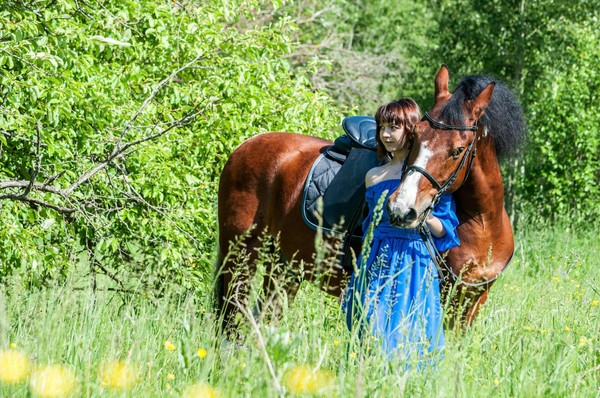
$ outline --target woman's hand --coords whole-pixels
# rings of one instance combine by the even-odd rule
[[[429,214],[426,219],[425,222],[429,228],[431,232],[432,235],[437,238],[441,238],[445,236],[446,232],[440,220],[436,217]]]

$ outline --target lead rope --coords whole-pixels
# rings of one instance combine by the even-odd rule
[[[424,221],[433,209],[433,204],[426,210],[424,220],[418,225],[418,230],[431,257],[431,260],[434,264],[440,277],[440,282],[445,282],[449,275],[451,275],[455,281],[457,278],[446,262],[444,258],[435,245],[429,228]]]
[[[432,258],[432,261],[436,267],[437,270],[440,277],[441,282],[445,282],[448,278],[448,274],[456,283],[471,287],[479,287],[487,285],[496,280],[508,267],[514,258],[515,250],[513,252],[507,263],[504,266],[494,277],[482,282],[474,283],[465,282],[458,276],[454,273],[450,266],[446,263],[445,259],[437,249],[435,245],[430,231],[424,221],[419,225],[418,229]],[[427,216],[431,211],[431,207],[427,211]]]

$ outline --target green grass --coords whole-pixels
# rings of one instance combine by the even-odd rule
[[[403,362],[387,362],[372,345],[360,351],[347,331],[336,301],[309,284],[302,285],[295,302],[285,309],[281,320],[260,326],[259,332],[248,326],[240,343],[229,343],[215,337],[208,296],[187,294],[174,287],[170,296],[153,302],[142,295],[126,296],[109,291],[93,293],[88,289],[74,289],[82,286],[87,277],[73,275],[62,285],[40,291],[26,291],[16,280],[0,287],[0,350],[7,349],[11,343],[28,355],[35,366],[53,363],[64,363],[76,373],[79,387],[73,396],[177,397],[187,387],[199,381],[211,386],[224,397],[292,395],[288,372],[303,364],[328,372],[318,382],[331,386],[322,391],[323,396],[341,396],[532,397],[600,397],[600,267],[597,236],[589,231],[567,231],[563,226],[545,228],[533,227],[517,234],[517,255],[512,265],[493,287],[490,297],[472,327],[460,333],[448,332],[444,358],[434,367],[407,371]],[[103,362],[122,359],[136,368],[138,376],[135,388],[123,392],[106,390],[98,371]],[[14,385],[0,384],[0,396],[28,396],[28,383]],[[207,349],[206,358],[196,355],[199,348]],[[165,349],[165,340],[177,347],[172,351]]]

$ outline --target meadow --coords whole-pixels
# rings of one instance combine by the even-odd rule
[[[216,336],[208,287],[199,294],[182,290],[175,285],[163,298],[152,300],[141,292],[129,294],[86,287],[86,274],[70,274],[65,283],[41,290],[24,290],[18,280],[11,280],[0,289],[0,397],[115,396],[147,397],[330,396],[388,397],[393,396],[478,397],[498,396],[515,397],[594,397],[600,395],[600,306],[598,244],[589,231],[571,230],[564,224],[552,227],[531,224],[516,233],[517,255],[511,266],[494,285],[491,296],[471,328],[461,331],[448,331],[444,356],[435,367],[408,367],[401,360],[389,362],[377,350],[375,343],[358,348],[355,337],[347,332],[336,300],[306,282],[293,303],[286,307],[281,320],[244,328],[242,341],[230,342]]]
[[[588,0],[523,2],[517,9],[511,2],[495,2],[484,8],[477,0],[384,0],[356,2],[333,0],[321,11],[321,1],[240,0],[83,2],[67,0],[26,2],[9,0],[0,3],[0,288],[0,397],[269,397],[273,396],[600,397],[600,314],[598,221],[600,217],[598,171],[600,108],[595,105],[600,94],[598,16],[597,2]],[[453,87],[461,76],[484,73],[505,81],[520,99],[529,127],[528,145],[518,157],[503,164],[507,212],[522,215],[516,229],[517,258],[492,288],[491,297],[470,329],[447,332],[445,353],[434,368],[417,369],[401,360],[391,362],[378,353],[376,342],[368,341],[361,348],[346,328],[336,299],[306,283],[278,321],[254,323],[249,311],[240,341],[229,342],[216,334],[211,302],[217,184],[226,159],[242,141],[265,131],[291,131],[334,138],[341,133],[341,117],[353,114],[371,115],[384,99],[413,96],[425,111],[431,105],[434,74],[443,63],[451,67]],[[550,218],[570,212],[561,222],[528,221],[526,213]]]

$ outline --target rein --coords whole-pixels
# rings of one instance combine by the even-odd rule
[[[444,258],[435,246],[430,230],[421,223],[418,228],[420,234],[425,243],[443,283],[446,280],[448,275],[453,279],[453,281],[466,286],[473,287],[479,287],[487,285],[496,280],[509,266],[513,259],[515,251],[513,251],[508,261],[500,271],[493,277],[484,281],[475,283],[466,282],[460,278],[460,276],[455,274],[450,266],[449,267]]]

